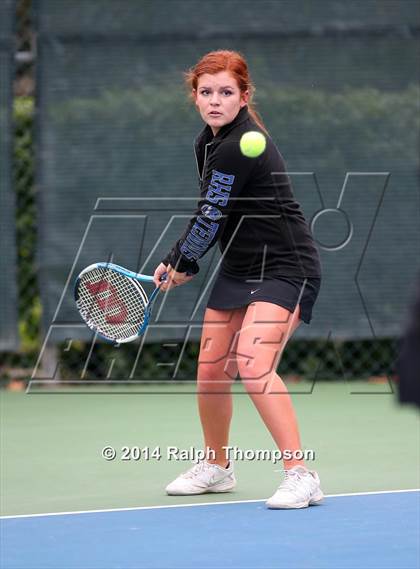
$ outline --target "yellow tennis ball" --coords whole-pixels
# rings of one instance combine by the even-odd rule
[[[240,140],[240,149],[243,155],[248,157],[253,158],[260,156],[264,152],[266,145],[266,140],[265,136],[261,133],[257,131],[250,131],[243,134]]]

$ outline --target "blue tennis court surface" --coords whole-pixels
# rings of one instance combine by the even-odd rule
[[[265,568],[312,568],[317,569],[392,568],[407,569],[419,567],[419,540],[420,496],[418,491],[397,492],[328,497],[322,505],[302,510],[276,511],[266,509],[262,501],[189,506],[149,508],[128,510],[6,518],[1,519],[1,568],[73,569],[144,568],[168,569],[233,568],[250,569]]]

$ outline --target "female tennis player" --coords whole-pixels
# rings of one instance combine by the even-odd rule
[[[282,157],[252,105],[253,88],[245,59],[235,51],[216,51],[206,54],[185,76],[194,102],[206,125],[194,144],[199,177],[201,197],[198,208],[183,234],[154,273],[155,284],[164,291],[189,282],[198,271],[197,261],[217,242],[222,253],[222,262],[208,301],[204,319],[198,367],[198,406],[208,457],[171,482],[165,490],[172,496],[231,491],[236,485],[233,464],[226,451],[232,414],[231,384],[238,374],[275,442],[283,454],[285,476],[277,491],[267,502],[268,508],[301,508],[321,501],[323,497],[317,472],[307,469],[303,461],[297,421],[287,388],[276,372],[280,357],[289,339],[302,321],[309,323],[320,285],[320,266],[318,253],[299,204],[294,199]],[[266,148],[258,157],[252,158],[242,155],[239,139],[248,131],[258,131],[266,136]],[[168,280],[162,285],[159,279],[166,271]]]

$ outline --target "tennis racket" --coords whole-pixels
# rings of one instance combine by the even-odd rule
[[[159,287],[155,288],[149,298],[141,283],[152,283],[154,277],[133,272],[112,263],[99,262],[86,267],[78,276],[75,283],[74,294],[77,307],[86,325],[99,336],[106,340],[117,343],[126,343],[134,340],[144,333],[149,322],[153,303],[159,291]],[[165,281],[165,273],[160,279]]]

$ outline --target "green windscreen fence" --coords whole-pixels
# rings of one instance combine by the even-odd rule
[[[13,143],[12,128],[12,83],[14,42],[13,33],[15,4],[14,0],[1,0],[0,5],[0,242],[1,246],[0,263],[0,351],[12,350],[18,347],[17,320],[18,316],[17,303],[17,287],[15,202],[12,184],[12,147]]]
[[[366,338],[399,335],[419,264],[420,227],[419,178],[419,95],[418,72],[420,19],[417,1],[332,1],[244,0],[218,1],[66,0],[40,0],[36,3],[38,28],[38,186],[41,199],[39,257],[44,326],[52,341],[91,337],[75,310],[71,284],[81,268],[96,261],[108,260],[149,274],[183,231],[199,195],[192,141],[203,125],[185,91],[182,73],[210,49],[237,49],[246,56],[256,87],[255,101],[269,131],[284,156],[295,191],[321,250],[324,281],[311,326],[299,329],[300,337]],[[173,291],[147,340],[185,337],[186,328],[192,339],[199,336],[205,302],[219,255],[215,247],[200,262],[201,271],[190,284]]]

